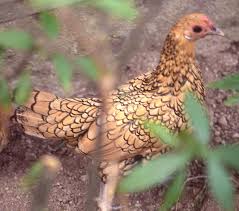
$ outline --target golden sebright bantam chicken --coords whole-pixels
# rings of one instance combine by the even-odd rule
[[[99,149],[101,153],[102,159],[100,167],[100,174],[103,180],[107,182],[107,178],[111,172],[110,162],[117,163],[120,176],[124,175],[135,164],[143,159],[150,159],[151,157],[168,151],[169,147],[159,140],[151,135],[145,125],[145,121],[152,121],[163,125],[176,132],[187,128],[187,121],[183,106],[184,96],[187,91],[193,91],[202,103],[204,100],[204,86],[200,71],[195,62],[195,41],[208,35],[223,35],[222,31],[215,27],[212,21],[204,14],[195,13],[187,15],[179,20],[172,28],[166,38],[161,54],[159,63],[155,70],[141,75],[131,80],[125,84],[108,94],[108,105],[110,105],[105,114],[103,120],[99,121],[99,116],[102,109],[101,100],[97,98],[60,98],[50,93],[39,91],[34,91],[30,99],[26,105],[19,107],[16,111],[16,120],[22,127],[26,134],[46,139],[65,139],[67,143],[85,154],[90,155],[95,154],[95,144],[100,121],[103,126],[102,139]]]

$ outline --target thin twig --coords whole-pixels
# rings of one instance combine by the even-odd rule
[[[194,200],[194,204],[193,211],[199,211],[201,210],[208,195],[208,193],[207,184],[204,184],[202,188],[199,192]]]
[[[191,177],[187,178],[185,182],[184,181],[184,185],[187,183],[191,181],[200,179],[204,179],[209,178],[207,176],[203,175],[198,175],[200,176]]]
[[[98,175],[98,169],[100,164],[102,160],[102,155],[100,150],[101,143],[104,141],[102,136],[105,129],[103,124],[101,123],[107,114],[108,108],[112,105],[109,105],[108,100],[108,94],[114,89],[116,77],[116,62],[113,60],[110,46],[107,40],[100,40],[101,46],[99,46],[99,40],[93,40],[88,38],[92,36],[90,35],[88,30],[83,29],[90,26],[83,23],[79,24],[77,15],[72,8],[68,7],[61,9],[57,11],[57,15],[64,24],[71,23],[71,24],[67,26],[68,31],[76,32],[79,45],[88,52],[92,52],[91,48],[94,46],[94,51],[91,56],[98,67],[100,77],[96,84],[99,91],[99,96],[102,101],[101,106],[101,113],[98,118],[97,122],[99,122],[97,130],[97,136],[95,145],[96,151],[94,154],[93,159],[94,164],[89,168],[90,180],[88,191],[87,204],[86,210],[95,210],[95,206],[94,202],[97,197],[99,184]],[[113,193],[115,188],[116,184],[115,178],[111,180],[109,185]],[[97,38],[99,39],[104,32],[98,29],[98,34]],[[109,204],[106,200],[98,204],[106,204],[111,206],[111,198]],[[117,177],[117,171],[113,176]]]
[[[52,183],[54,180],[58,171],[59,171],[61,167],[61,163],[60,162],[57,158],[53,156],[45,155],[40,160],[40,162],[43,166],[43,171],[41,175],[38,183],[36,187],[33,192],[33,198],[32,202],[31,211],[41,211],[45,210],[47,206],[48,198]]]

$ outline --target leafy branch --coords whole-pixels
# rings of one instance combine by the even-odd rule
[[[231,96],[229,96],[225,102],[225,105],[229,106],[233,106],[239,104],[239,74],[237,73],[235,74],[229,75],[220,80],[212,82],[207,86],[210,88],[215,89],[230,90],[234,92],[235,93]]]
[[[93,0],[53,0],[30,0],[28,3],[36,10],[40,12],[35,12],[30,15],[37,15],[39,22],[49,41],[58,38],[61,29],[61,25],[52,11],[52,9],[78,4],[90,6],[106,12],[108,14],[124,19],[131,20],[135,18],[137,14],[137,12],[132,1],[124,0],[119,2],[112,0],[95,1]],[[31,34],[25,31],[17,29],[8,29],[8,30],[0,32],[0,40],[1,58],[2,58],[7,49],[12,49],[25,52],[27,53],[15,70],[14,77],[18,76],[19,80],[15,89],[14,98],[18,104],[23,104],[27,99],[27,97],[31,91],[30,80],[30,75],[24,73],[26,65],[27,65],[33,53],[43,50],[44,53],[45,46],[40,46],[35,41]],[[69,60],[66,56],[57,51],[58,52],[52,52],[49,56],[55,68],[56,74],[60,83],[67,92],[71,89],[71,82],[75,66],[78,70],[80,68],[86,75],[95,80],[98,76],[97,71],[94,71],[97,68],[84,68],[94,63],[91,58],[77,58],[73,61]],[[0,87],[2,87],[0,95],[0,103],[8,107],[11,101],[12,92],[7,85],[8,81],[12,79],[12,76],[6,78],[3,73],[0,73]],[[30,69],[27,70],[30,74]]]
[[[193,159],[200,159],[204,161],[207,170],[208,184],[216,200],[227,210],[234,210],[234,206],[233,202],[234,198],[234,189],[229,176],[227,169],[229,167],[239,170],[239,162],[238,158],[239,149],[239,145],[229,146],[222,146],[212,149],[209,145],[210,135],[209,122],[205,110],[202,106],[192,94],[188,93],[185,100],[185,108],[192,126],[192,133],[185,131],[179,133],[176,138],[167,130],[162,130],[162,126],[155,124],[150,125],[151,132],[163,142],[169,144],[173,148],[173,152],[162,155],[143,165],[136,167],[130,175],[122,180],[118,190],[121,192],[135,192],[144,190],[156,185],[162,184],[173,178],[173,181],[166,192],[164,202],[160,209],[161,210],[168,210],[178,201],[183,189],[183,184],[186,177],[186,167]],[[172,140],[176,140],[178,144],[171,144]]]

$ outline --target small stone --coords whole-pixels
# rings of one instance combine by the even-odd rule
[[[222,126],[227,126],[228,124],[227,119],[223,116],[222,115],[219,119],[218,123]]]
[[[182,203],[178,202],[175,206],[176,209],[177,207],[177,210],[182,210],[183,208],[183,207]]]
[[[36,154],[28,151],[28,152],[25,153],[25,159],[29,161],[35,161],[37,158]]]
[[[214,139],[216,143],[221,144],[222,144],[222,141],[220,137],[215,137],[215,139]]]
[[[139,207],[137,208],[141,207],[141,205],[139,201],[136,201],[135,206],[135,207]]]
[[[239,138],[239,133],[234,133],[232,136],[232,138],[237,139]]]
[[[88,175],[83,175],[80,177],[81,181],[86,182],[88,181]]]
[[[219,136],[220,135],[220,131],[216,130],[215,132],[215,136]]]

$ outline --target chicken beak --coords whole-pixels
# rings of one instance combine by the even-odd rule
[[[211,35],[214,35],[225,36],[224,32],[220,29],[215,27],[212,27],[211,31],[210,32]]]

